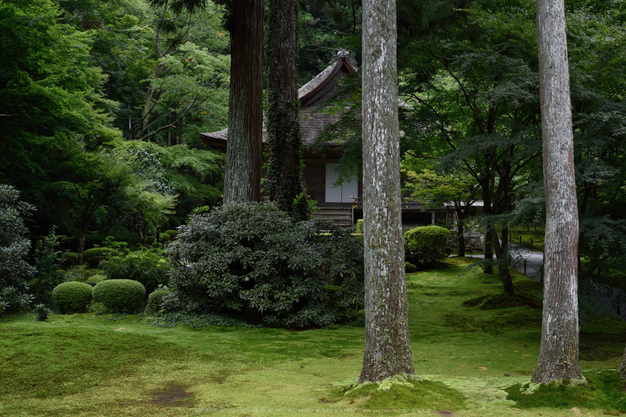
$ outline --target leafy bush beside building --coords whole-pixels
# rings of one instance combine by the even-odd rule
[[[358,239],[330,222],[317,219],[293,223],[289,216],[278,210],[272,203],[264,204],[255,203],[239,204],[233,203],[199,215],[192,216],[189,223],[181,228],[176,240],[170,243],[167,251],[175,266],[170,275],[170,286],[174,293],[163,301],[168,310],[183,310],[196,313],[211,312],[234,315],[251,320],[260,320],[267,325],[299,328],[323,326],[348,321],[356,317],[363,304],[363,249]]]

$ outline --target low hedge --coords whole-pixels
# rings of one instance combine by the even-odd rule
[[[65,282],[55,287],[52,293],[52,300],[55,307],[60,313],[65,314],[80,313],[85,312],[91,301],[92,297],[92,286],[82,282]]]
[[[93,289],[93,302],[103,304],[107,312],[118,313],[134,313],[141,310],[143,306],[146,293],[145,287],[140,282],[126,279],[110,279],[99,282]]]

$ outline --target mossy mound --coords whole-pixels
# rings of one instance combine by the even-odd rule
[[[503,293],[499,294],[492,294],[484,295],[467,300],[461,304],[465,307],[478,307],[482,310],[489,310],[525,306],[533,308],[538,308],[542,305],[538,301],[524,294],[510,294]]]
[[[583,407],[593,409],[603,409],[609,411],[626,412],[626,398],[623,392],[625,382],[620,380],[617,371],[602,371],[601,372],[585,374],[586,384],[578,384],[568,381],[557,383],[536,385],[527,383],[513,385],[505,390],[508,394],[507,399],[517,402],[514,407],[522,409],[526,409],[542,407],[559,408]]]
[[[424,380],[414,375],[396,375],[377,383],[367,382],[360,384],[343,385],[339,392],[344,398],[352,398],[369,397],[363,408],[371,410],[408,411],[416,409],[423,410],[431,409],[436,410],[458,410],[466,408],[465,403],[466,397],[458,391],[448,387],[440,382]]]

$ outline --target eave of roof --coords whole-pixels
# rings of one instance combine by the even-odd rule
[[[344,65],[350,73],[358,71],[355,65],[351,61],[344,56],[338,55],[335,61],[330,64],[327,68],[307,83],[298,89],[298,97],[301,102],[318,91],[334,78],[341,70]],[[326,115],[322,113],[315,115],[308,113],[305,117],[301,117],[300,122],[303,133],[305,145],[310,144],[315,138],[326,124],[336,122],[336,117]],[[200,137],[206,142],[212,142],[214,143],[227,141],[228,132],[228,128],[214,132],[200,133]],[[266,133],[264,125],[264,131],[263,135],[265,140]]]

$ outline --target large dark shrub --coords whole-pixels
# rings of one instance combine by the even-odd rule
[[[415,265],[422,264],[430,265],[441,262],[447,258],[450,253],[447,237],[451,232],[447,229],[435,225],[415,228],[404,233],[406,254],[406,261]]]
[[[245,204],[230,204],[214,209],[210,212],[192,216],[189,223],[181,228],[178,236],[167,248],[175,267],[170,274],[170,284],[175,294],[165,299],[165,306],[172,310],[181,309],[196,313],[210,312],[234,313],[240,317],[262,319],[265,324],[298,328],[327,325],[352,319],[363,306],[363,250],[359,240],[330,222],[316,219],[295,223],[272,204],[249,203]]]
[[[92,296],[94,302],[103,304],[107,312],[118,313],[134,313],[138,311],[143,307],[146,294],[144,286],[138,281],[123,279],[110,279],[99,282],[93,289]]]
[[[88,284],[80,282],[65,282],[55,287],[52,293],[52,298],[53,304],[58,311],[63,314],[81,313],[85,312],[91,301],[92,295],[92,287]]]
[[[31,244],[30,240],[26,237],[27,231],[23,218],[30,215],[35,207],[20,200],[20,192],[10,185],[0,184],[0,314],[28,309],[32,299],[29,293],[29,283],[36,271],[34,267],[28,263],[27,259]]]
[[[158,285],[163,285],[167,283],[168,278],[167,274],[171,267],[169,259],[165,257],[163,251],[158,249],[143,249],[143,250],[132,252],[124,256],[115,256],[103,263],[103,268],[107,276],[111,279],[129,279],[141,282],[149,294],[156,289]]]

